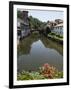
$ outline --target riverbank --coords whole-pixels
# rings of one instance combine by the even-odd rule
[[[61,43],[59,44],[63,44],[63,36],[58,35],[54,33],[49,33],[48,36],[48,38],[55,41]]]

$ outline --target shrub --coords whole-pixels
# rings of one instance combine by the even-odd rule
[[[34,80],[45,79],[45,77],[38,72],[35,71],[34,73],[33,71],[31,72],[24,71],[20,74],[18,74],[17,79],[18,80]]]
[[[58,34],[56,34],[56,37],[60,37],[60,35]]]
[[[52,32],[50,33],[48,34],[50,35],[54,35],[56,34]]]
[[[59,78],[63,78],[63,72],[59,72],[56,68],[52,66],[47,63],[45,64],[41,67],[40,66],[39,71],[34,71],[28,72],[30,71],[24,71],[18,74],[17,76],[17,80],[35,80],[48,79],[52,79]]]
[[[21,72],[23,73],[18,74],[17,79],[18,80],[32,80],[33,79],[29,74],[29,72],[25,71]]]
[[[61,38],[63,38],[63,36],[58,34],[56,34],[56,37]]]
[[[40,68],[40,73],[46,78],[52,79],[53,78],[62,78],[63,76],[63,72],[58,72],[58,71],[55,67],[51,66],[47,63],[45,64],[41,67]]]
[[[55,67],[51,66],[47,63],[45,64],[40,68],[40,72],[44,77],[49,78],[53,78],[55,74],[56,70]]]
[[[33,80],[38,79],[36,80],[41,79],[45,79],[45,77],[38,72],[31,72],[30,75],[33,79]]]
[[[63,36],[60,36],[60,38],[63,38]]]

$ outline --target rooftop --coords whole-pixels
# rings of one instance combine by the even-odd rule
[[[62,26],[63,28],[63,23],[59,23],[61,24],[57,24],[56,26],[53,27],[61,27]]]

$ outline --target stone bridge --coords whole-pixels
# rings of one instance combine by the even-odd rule
[[[29,31],[32,33],[34,32],[38,32],[40,34],[44,32],[44,30],[34,29]]]

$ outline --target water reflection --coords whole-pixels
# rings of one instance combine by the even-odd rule
[[[56,66],[58,70],[62,71],[63,69],[63,49],[62,45],[59,44],[48,39],[43,36],[37,35],[38,36],[34,35],[32,35],[24,39],[19,43],[18,48],[18,62],[17,60],[18,64],[17,62],[18,66],[17,64],[18,68],[18,72],[22,71],[23,70],[37,70],[38,68],[39,67],[43,65],[44,63],[48,63],[55,66],[55,68]]]

